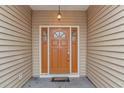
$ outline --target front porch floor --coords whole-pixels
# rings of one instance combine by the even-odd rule
[[[95,88],[95,86],[88,80],[89,79],[85,77],[82,77],[78,78],[72,78],[74,79],[70,78],[70,82],[51,82],[51,78],[32,78],[22,87],[25,88]]]

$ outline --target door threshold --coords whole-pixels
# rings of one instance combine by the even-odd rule
[[[48,74],[50,75],[46,74],[42,74],[41,73],[40,78],[45,78],[58,77],[80,77],[79,74]]]

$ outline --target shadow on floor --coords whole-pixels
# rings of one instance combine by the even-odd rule
[[[74,79],[70,78],[70,82],[51,82],[51,78],[32,78],[22,87],[25,88],[95,88],[95,86],[88,80],[89,79],[85,77],[82,77],[78,78],[72,78]]]

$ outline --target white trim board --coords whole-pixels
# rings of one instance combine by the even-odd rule
[[[52,25],[42,25],[40,26],[39,27],[39,65],[40,63],[39,67],[40,69],[39,73],[40,71],[39,76],[42,77],[79,77],[80,75],[80,59],[79,56],[80,58],[79,47],[80,47],[79,42],[80,41],[79,38],[79,26],[67,26],[69,25],[64,26],[58,25],[60,26]],[[69,27],[70,31],[70,74],[50,74],[49,71],[49,65],[50,61],[49,56],[49,28],[51,27]],[[42,73],[41,70],[41,55],[42,57],[41,49],[42,51],[41,46],[41,42],[42,44],[41,39],[41,28],[44,28],[42,27],[47,27],[48,29],[48,73]],[[71,64],[72,66],[71,62],[72,64],[71,59],[71,29],[72,27],[76,27],[78,30],[77,29],[78,35],[78,56],[77,54],[78,58],[78,72],[76,73],[72,73]]]

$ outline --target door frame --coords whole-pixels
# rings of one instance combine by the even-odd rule
[[[79,34],[80,36],[79,32],[80,34],[79,28],[80,27],[76,25],[76,26],[67,25],[63,26],[64,25],[60,26],[62,25],[40,25],[39,28],[39,71],[40,69],[39,73],[40,71],[39,76],[39,77],[43,78],[41,77],[79,77],[80,75],[79,71],[80,73],[80,54],[79,50],[80,46],[80,39]],[[78,39],[77,43],[78,41],[78,56],[77,54],[78,58],[78,69],[77,73],[72,73],[72,69],[71,68],[72,64],[71,57],[72,52],[71,51],[71,41],[70,44],[70,73],[68,74],[51,74],[49,73],[49,69],[50,65],[49,64],[50,64],[49,51],[49,28],[52,27],[59,27],[64,28],[65,27],[69,27],[70,31],[70,41],[71,39],[71,29],[72,27],[76,27],[77,29]],[[42,57],[42,53],[41,50],[42,52],[41,43],[42,45],[41,36],[41,28],[44,28],[42,27],[47,27],[48,29],[48,42],[47,40],[48,44],[47,43],[48,46],[48,73],[42,73],[41,70],[41,64],[42,60],[40,59],[42,59],[41,55]]]

